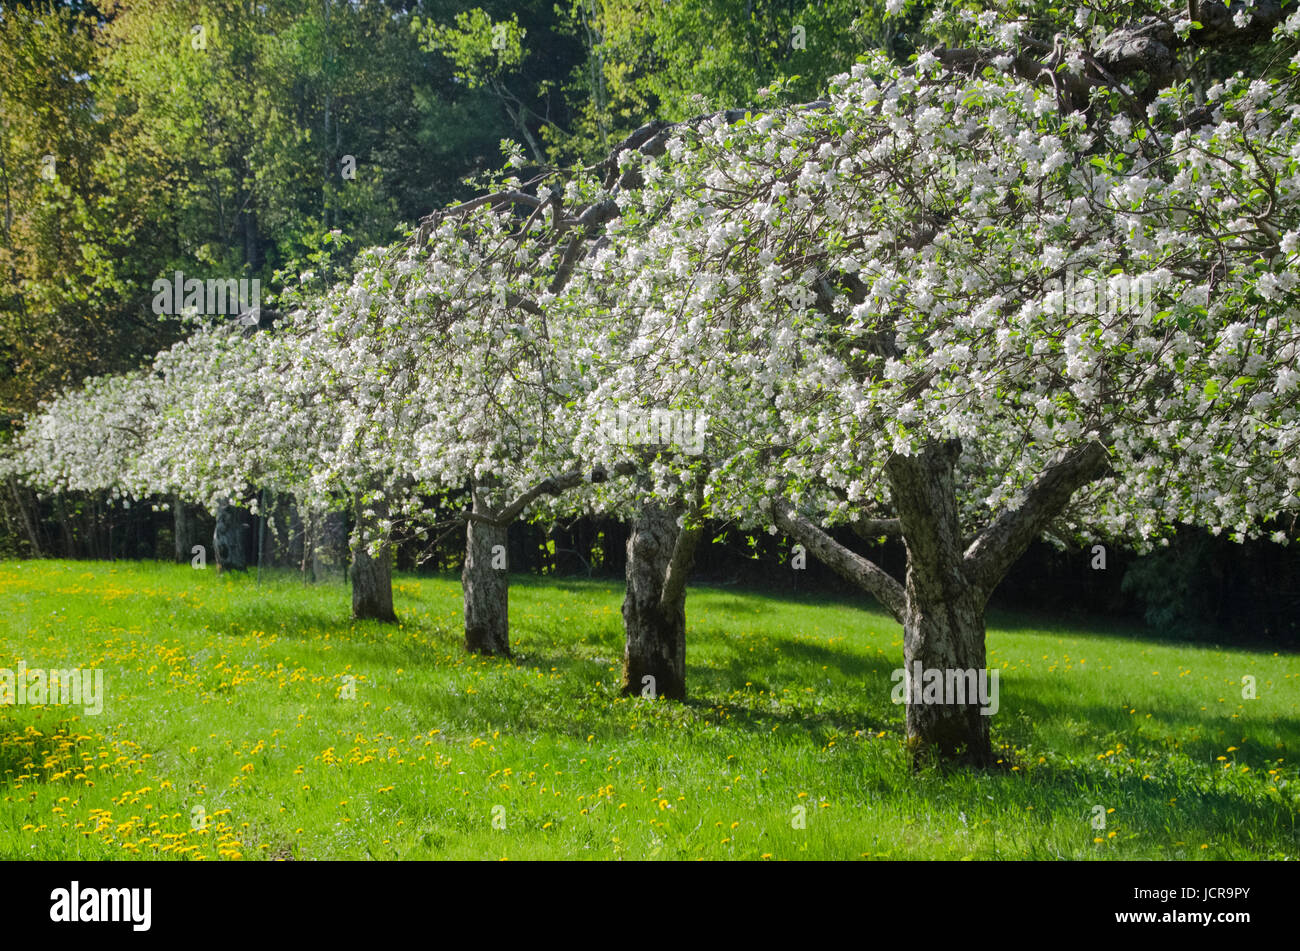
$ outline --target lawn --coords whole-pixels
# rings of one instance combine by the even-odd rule
[[[849,601],[768,596],[734,589],[693,588],[688,599],[688,703],[619,697],[621,584],[514,577],[511,593],[513,661],[466,656],[461,647],[459,584],[455,578],[401,576],[394,583],[400,626],[350,622],[342,585],[305,586],[294,576],[233,576],[160,563],[0,562],[0,668],[103,668],[106,699],[98,717],[73,706],[0,706],[0,858],[364,859],[370,858],[887,859],[1300,858],[1300,657],[1166,642],[1097,624],[1088,629],[1001,616],[989,622],[990,665],[1002,668],[1000,708],[991,725],[1003,766],[987,773],[909,770],[890,673],[902,663],[901,627],[882,613]],[[1256,677],[1256,699],[1243,698],[1244,675]]]

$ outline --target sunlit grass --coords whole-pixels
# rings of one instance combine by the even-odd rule
[[[996,618],[989,626],[990,663],[1001,667],[1001,709],[992,724],[1003,768],[985,773],[910,772],[901,740],[902,707],[892,704],[890,672],[902,662],[901,629],[883,614],[844,601],[775,598],[736,590],[692,589],[688,601],[688,703],[618,697],[621,585],[515,578],[510,597],[514,661],[468,657],[461,648],[460,587],[454,578],[398,578],[399,627],[347,621],[348,591],[339,585],[305,586],[294,576],[223,576],[179,566],[133,563],[0,563],[0,667],[103,667],[107,697],[100,717],[67,706],[0,707],[0,856],[7,858],[771,858],[1297,858],[1300,791],[1294,758],[1300,738],[1300,660],[1291,655],[1200,647]],[[1242,698],[1245,675],[1257,680],[1257,699]]]

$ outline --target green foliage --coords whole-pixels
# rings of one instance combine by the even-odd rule
[[[824,94],[828,78],[849,69],[868,50],[882,50],[903,59],[914,51],[920,39],[918,27],[924,4],[898,18],[886,15],[884,2],[776,2],[772,0],[688,0],[667,4],[654,0],[572,0],[556,9],[570,30],[581,37],[590,52],[586,62],[570,76],[570,97],[582,105],[571,140],[556,145],[591,158],[650,118],[678,121],[711,109],[744,108],[769,98],[801,102]]]
[[[457,12],[432,10],[426,18],[414,17],[410,26],[422,49],[434,53],[453,68],[455,80],[472,95],[476,94],[494,100],[498,114],[507,120],[510,131],[526,143],[534,161],[542,164],[548,158],[544,142],[565,142],[571,134],[564,127],[574,108],[571,100],[559,95],[563,78],[578,67],[586,53],[575,43],[564,21],[557,22],[549,0],[532,0],[522,4],[496,3]]]
[[[173,341],[183,328],[151,313],[151,282],[176,270],[200,277],[260,277],[268,293],[276,271],[294,273],[320,250],[325,235],[337,230],[352,239],[346,255],[330,250],[339,277],[358,248],[386,243],[432,210],[468,195],[465,178],[499,166],[501,137],[518,133],[489,90],[472,87],[443,56],[422,50],[409,15],[384,3],[298,0],[252,6],[239,0],[119,0],[106,20],[79,15],[62,6],[38,14],[19,6],[0,17],[0,314],[0,427],[54,392],[80,384],[84,377],[128,369]],[[450,16],[455,3],[430,3],[422,8],[432,16]]]
[[[520,66],[523,60],[523,40],[526,33],[520,26],[516,15],[496,23],[481,7],[468,11],[455,14],[455,26],[440,26],[436,23],[422,21],[417,17],[412,20],[412,28],[418,35],[425,49],[442,53],[456,68],[455,76],[473,89],[479,88]]]
[[[55,390],[79,384],[84,377],[117,369],[140,348],[156,349],[161,340],[156,327],[134,320],[126,300],[132,292],[130,259],[122,252],[135,238],[137,206],[131,195],[117,196],[99,171],[115,161],[87,74],[96,60],[94,22],[60,8],[36,12],[17,7],[0,18],[0,183],[0,415],[0,428],[7,429],[15,416]]]

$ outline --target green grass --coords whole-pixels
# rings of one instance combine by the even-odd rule
[[[0,565],[0,668],[103,667],[107,700],[99,717],[70,706],[0,706],[0,858],[502,858],[849,859],[1299,858],[1300,661],[1295,656],[1159,642],[1115,630],[1081,630],[996,617],[989,625],[990,664],[1002,667],[1000,711],[991,724],[1004,768],[988,772],[909,771],[901,734],[903,708],[892,703],[890,671],[902,664],[901,629],[890,618],[850,602],[765,596],[728,589],[692,589],[688,599],[688,703],[619,698],[620,585],[514,577],[510,604],[515,661],[467,657],[461,647],[459,586],[454,579],[402,577],[395,584],[400,627],[346,621],[347,590],[339,585],[305,586],[294,577],[252,578],[149,563],[8,562]],[[1242,699],[1241,679],[1256,676],[1258,698]],[[343,699],[345,676],[356,677],[356,700]],[[1091,826],[1096,805],[1107,809],[1105,830]]]

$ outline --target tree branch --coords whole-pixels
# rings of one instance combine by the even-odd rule
[[[671,610],[683,594],[693,564],[695,551],[705,527],[698,516],[703,507],[703,496],[704,478],[699,478],[696,482],[694,496],[686,524],[678,534],[670,561],[665,573],[665,579],[660,595],[659,606],[661,613]]]
[[[802,544],[821,561],[842,577],[873,595],[900,624],[904,621],[906,600],[903,585],[872,562],[843,546],[803,516],[799,515],[786,499],[773,499],[773,513],[776,527]]]
[[[533,485],[497,512],[492,520],[501,526],[508,526],[532,503],[543,495],[557,495],[584,482],[587,477],[587,469],[574,469],[559,475],[546,478]],[[626,476],[638,471],[633,463],[622,462],[614,466],[612,471],[614,475]]]
[[[991,64],[995,56],[1011,57],[1006,70],[1036,83],[1065,87],[1077,109],[1086,104],[1092,87],[1117,85],[1117,80],[1142,72],[1151,78],[1151,92],[1164,87],[1179,76],[1177,53],[1189,47],[1217,47],[1246,44],[1265,40],[1293,7],[1277,0],[1256,0],[1252,8],[1241,0],[1225,3],[1220,0],[1193,1],[1189,3],[1190,18],[1202,24],[1181,39],[1167,19],[1148,17],[1108,33],[1095,49],[1083,52],[1086,68],[1082,75],[1057,70],[1062,55],[1059,47],[1028,36],[1021,39],[1022,46],[1054,53],[1041,61],[1022,49],[940,48],[932,51],[938,60],[952,70],[974,70]],[[1238,26],[1234,17],[1246,10],[1251,17],[1245,26]]]
[[[1101,443],[1093,441],[1084,446],[1063,451],[1034,481],[1027,491],[1025,500],[1017,508],[1005,510],[977,536],[967,549],[963,558],[965,572],[986,599],[1018,558],[1060,512],[1078,489],[1104,475],[1109,469],[1108,453]]]
[[[501,525],[508,525],[516,519],[528,505],[543,495],[558,495],[564,491],[581,483],[584,479],[584,472],[580,470],[571,470],[560,475],[544,479],[532,486],[495,514],[494,520]]]
[[[873,541],[883,535],[893,537],[902,535],[901,519],[895,518],[886,518],[884,519],[858,519],[851,523],[852,530],[861,538],[868,541]]]

